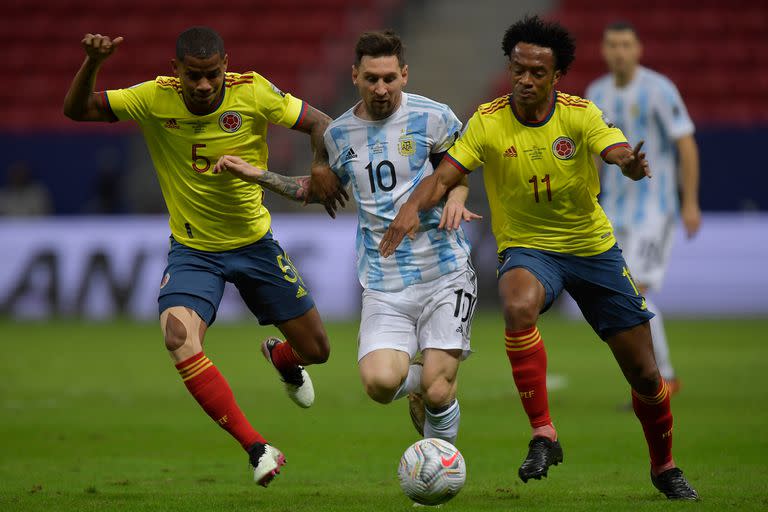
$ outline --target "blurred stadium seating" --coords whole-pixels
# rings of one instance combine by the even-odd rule
[[[714,0],[626,0],[612,3],[596,2],[592,0],[561,0],[556,10],[548,15],[549,19],[557,20],[570,29],[577,39],[577,58],[572,68],[558,88],[581,95],[590,81],[607,72],[599,49],[605,25],[618,20],[628,21],[635,26],[644,46],[643,64],[668,76],[679,88],[693,119],[698,125],[707,124],[752,125],[768,123],[768,4],[763,0],[736,0],[725,2]],[[506,75],[500,73],[494,89],[500,95],[508,90]]]
[[[0,89],[0,101],[4,106],[4,114],[0,118],[0,131],[88,130],[88,125],[74,125],[62,115],[62,99],[84,55],[78,41],[88,32],[125,37],[124,47],[104,66],[97,83],[98,89],[124,87],[171,72],[170,62],[178,33],[192,25],[209,25],[221,33],[230,57],[230,69],[237,71],[256,70],[284,90],[306,97],[315,105],[326,106],[335,98],[334,91],[342,71],[348,64],[351,45],[360,31],[381,26],[388,14],[402,0],[230,0],[221,11],[208,1],[196,0],[156,2],[152,0],[117,1],[51,0],[36,2],[25,0],[10,0],[4,4],[0,27],[0,43],[8,52],[6,59],[6,86]]]

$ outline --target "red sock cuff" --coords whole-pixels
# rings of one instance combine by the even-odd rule
[[[510,337],[517,338],[531,335],[533,332],[537,330],[537,326],[535,325],[531,327],[523,330],[517,331],[513,331],[505,328],[505,336],[509,338]]]
[[[175,364],[175,367],[180,370],[188,366],[198,360],[205,356],[202,351],[182,361]]]
[[[662,377],[659,387],[656,392],[652,395],[643,395],[632,389],[632,395],[642,402],[649,405],[656,405],[662,403],[669,395],[669,387],[665,380]]]
[[[541,336],[536,326],[522,331],[513,332],[508,330],[505,331],[505,344],[506,350],[509,356],[516,359],[526,357],[540,349],[543,345]]]

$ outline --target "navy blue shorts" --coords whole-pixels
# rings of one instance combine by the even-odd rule
[[[595,332],[604,340],[617,333],[643,323],[653,318],[654,314],[647,310],[645,299],[640,295],[617,244],[601,254],[586,257],[541,250],[515,247],[502,251],[498,268],[498,276],[514,268],[522,267],[531,272],[545,288],[546,298],[542,312],[546,311],[564,289],[568,291],[577,303],[582,313]]]
[[[222,252],[209,252],[194,249],[177,242],[171,236],[168,264],[164,272],[158,301],[160,313],[171,306],[182,306],[191,308],[210,326],[214,321],[227,282],[234,283],[251,312],[257,317],[260,324],[278,324],[302,315],[314,307],[314,302],[297,269],[269,231],[258,241],[244,247]]]

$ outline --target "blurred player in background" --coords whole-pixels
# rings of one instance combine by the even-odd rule
[[[136,120],[144,134],[170,215],[171,240],[167,266],[160,286],[159,305],[161,326],[167,348],[189,392],[211,418],[237,440],[248,453],[257,483],[266,486],[285,463],[284,455],[253,428],[240,409],[226,380],[203,352],[204,333],[214,321],[226,282],[233,282],[260,324],[276,324],[287,340],[269,339],[261,346],[265,356],[279,372],[292,399],[302,407],[309,407],[315,398],[312,383],[303,365],[326,362],[330,349],[322,321],[299,274],[270,231],[270,215],[262,203],[263,188],[230,175],[213,173],[213,164],[226,150],[266,168],[266,133],[269,122],[309,133],[314,154],[311,174],[316,177],[309,199],[324,202],[330,214],[342,201],[336,178],[329,169],[322,135],[331,119],[306,103],[282,92],[257,73],[227,73],[227,57],[221,37],[209,27],[192,27],[179,35],[172,65],[176,76],[161,76],[128,89],[94,92],[95,79],[102,64],[121,44],[124,38],[87,34],[82,41],[87,57],[73,80],[65,100],[64,114],[77,121],[101,121]]]
[[[633,150],[620,130],[607,126],[599,109],[592,102],[554,90],[555,84],[566,73],[576,54],[572,36],[559,24],[544,22],[537,17],[528,17],[512,25],[504,35],[502,49],[508,58],[512,92],[480,107],[433,175],[423,180],[402,207],[381,242],[381,253],[386,257],[394,254],[403,237],[419,228],[419,212],[433,207],[463,176],[482,165],[499,252],[499,289],[506,326],[505,341],[514,379],[533,432],[528,453],[517,474],[525,482],[547,476],[548,468],[563,461],[563,453],[549,411],[546,381],[547,356],[536,324],[540,314],[548,309],[564,288],[573,296],[590,325],[609,346],[632,388],[633,408],[643,428],[650,453],[652,484],[671,499],[698,499],[672,457],[672,418],[668,386],[660,375],[655,362],[648,320],[652,317],[634,283],[613,236],[610,222],[596,201],[600,182],[591,155],[598,154],[608,163],[618,165],[625,176],[639,181],[651,172],[639,145]]]
[[[402,41],[391,31],[363,33],[356,45],[356,61],[352,68],[352,80],[362,100],[330,124],[324,135],[331,166],[345,186],[351,183],[359,219],[357,246],[359,279],[364,288],[358,348],[359,370],[367,395],[383,404],[409,395],[411,418],[420,434],[456,443],[460,419],[460,408],[456,395],[458,363],[470,353],[470,329],[477,296],[476,276],[470,262],[470,246],[460,225],[461,220],[480,218],[463,207],[469,190],[465,183],[457,183],[437,205],[423,215],[418,231],[413,238],[406,240],[393,259],[383,260],[377,247],[386,228],[416,185],[430,173],[459,135],[461,124],[449,107],[424,97],[403,92],[409,76]],[[289,189],[296,178],[272,176],[234,157],[223,157],[218,166],[246,179],[258,182],[283,179]],[[422,351],[423,360],[413,361],[418,351]]]
[[[678,91],[672,82],[664,76],[638,64],[643,49],[634,27],[626,22],[618,22],[605,27],[602,52],[610,73],[593,82],[585,93],[631,141],[644,140],[647,158],[654,172],[654,179],[632,183],[602,166],[600,203],[614,227],[614,233],[641,293],[660,289],[668,264],[676,219],[680,215],[688,237],[692,237],[700,230],[701,214],[698,198],[699,180],[699,161],[697,145],[693,136],[694,127]],[[663,321],[658,308],[647,299],[647,305],[656,315],[650,322],[656,360],[660,372],[674,394],[679,388],[679,381],[672,366]],[[678,200],[678,186],[681,193],[681,205]]]

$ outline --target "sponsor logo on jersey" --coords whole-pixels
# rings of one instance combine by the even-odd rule
[[[161,280],[160,289],[163,289],[168,283],[170,279],[170,274],[168,273],[166,273]]]
[[[307,295],[307,292],[305,288],[304,288],[300,285],[296,294],[296,298],[299,299]]]
[[[575,144],[573,140],[568,137],[562,136],[556,139],[552,145],[552,152],[558,159],[565,160],[569,159],[573,157],[575,153]]]
[[[171,118],[165,122],[164,127],[168,129],[180,129],[180,126],[175,118]]]
[[[345,153],[343,159],[346,161],[352,160],[357,158],[358,157],[356,153],[353,148],[350,147]]]
[[[516,148],[512,144],[503,154],[504,157],[509,158],[515,158],[518,156]]]
[[[229,133],[232,133],[238,130],[242,125],[242,116],[238,112],[232,111],[225,111],[219,118],[219,125],[222,130]]]
[[[398,140],[398,151],[400,155],[405,156],[410,156],[414,155],[416,151],[416,147],[415,140],[412,134],[403,134]]]

